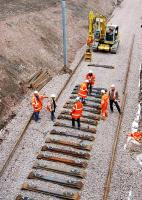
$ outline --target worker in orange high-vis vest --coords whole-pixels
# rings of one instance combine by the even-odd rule
[[[93,73],[92,69],[91,71],[90,69],[87,75],[86,74],[86,79],[89,81],[88,84],[89,93],[91,94],[93,85],[95,84],[95,79],[96,79],[94,74]]]
[[[39,120],[39,114],[42,109],[43,102],[42,102],[44,98],[49,98],[47,96],[43,96],[38,93],[38,91],[34,91],[34,93],[32,97],[32,104],[34,111],[33,115],[36,122],[37,121]]]
[[[130,133],[129,132],[128,137],[132,137],[134,139],[139,142],[141,139],[142,141],[142,132],[133,132],[135,133]]]
[[[107,111],[109,98],[105,91],[106,90],[101,90],[102,97],[101,100],[101,111],[102,119],[104,119],[105,120],[108,115]]]
[[[80,129],[80,119],[82,115],[83,109],[83,105],[80,101],[80,99],[78,96],[75,100],[75,102],[72,109],[71,113],[72,121],[72,127],[75,127],[75,121],[77,121],[78,125],[78,129]]]
[[[78,94],[78,95],[81,99],[81,102],[84,103],[85,103],[85,99],[87,98],[88,92],[88,88],[87,90],[88,84],[89,81],[87,80],[84,81],[86,82],[81,83],[80,88]]]

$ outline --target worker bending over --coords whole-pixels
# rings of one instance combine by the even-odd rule
[[[75,102],[72,109],[71,113],[72,121],[72,127],[75,127],[75,121],[77,121],[78,125],[78,129],[80,129],[80,118],[82,115],[83,109],[83,105],[80,101],[80,99],[78,96],[75,100]]]
[[[34,93],[32,97],[32,105],[34,109],[34,113],[33,114],[35,121],[38,121],[39,119],[39,114],[42,109],[43,103],[44,102],[42,102],[44,98],[48,98],[48,96],[44,96],[39,94],[38,91],[34,91]]]
[[[88,81],[88,86],[89,92],[91,95],[93,85],[95,84],[95,76],[92,71],[93,70],[89,70],[88,75],[87,73],[86,78]]]
[[[101,111],[102,119],[104,119],[105,120],[108,115],[107,111],[109,98],[105,91],[106,90],[101,90],[102,97],[101,100]]]
[[[54,121],[55,117],[55,112],[57,105],[56,106],[56,101],[55,100],[56,96],[57,95],[53,94],[51,95],[46,108],[51,114],[51,120]]]
[[[110,92],[109,90],[109,95],[110,109],[112,113],[113,111],[113,105],[114,103],[119,113],[121,114],[121,110],[119,104],[118,103],[119,99],[118,92],[115,88],[115,85],[111,85]]]
[[[88,80],[85,80],[85,82],[81,83],[80,88],[78,94],[78,95],[81,99],[81,102],[84,103],[85,103],[85,99],[87,98],[88,92],[87,86],[88,84]]]

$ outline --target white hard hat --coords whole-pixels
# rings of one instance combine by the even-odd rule
[[[80,97],[78,97],[74,100],[77,101],[81,100],[80,99]]]
[[[34,91],[34,94],[39,94],[39,92],[38,91]]]
[[[113,84],[112,83],[111,88],[115,88],[115,85]]]
[[[89,80],[85,80],[86,83],[89,83]]]
[[[89,73],[93,73],[93,71],[91,70],[89,70]]]
[[[105,90],[101,90],[101,93],[104,94],[105,94]]]
[[[52,95],[49,97],[54,98],[57,96],[55,94],[50,94]]]

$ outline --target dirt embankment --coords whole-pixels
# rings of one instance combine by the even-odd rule
[[[33,0],[29,1],[27,0],[21,1],[17,0],[5,1],[1,1],[0,14],[0,90],[0,128],[2,128],[5,120],[9,115],[11,108],[21,100],[27,90],[24,85],[30,76],[40,68],[47,69],[50,77],[51,77],[60,72],[63,66],[62,39],[61,14],[61,5],[60,0]],[[85,43],[87,35],[88,14],[90,9],[108,16],[110,15],[116,2],[113,0],[87,0],[71,0],[67,2],[68,30],[68,63],[71,63],[77,50]]]

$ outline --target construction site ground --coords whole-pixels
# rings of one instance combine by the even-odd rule
[[[16,0],[12,1],[1,1],[0,14],[0,36],[1,34],[0,43],[1,41],[0,50],[0,100],[0,129],[4,127],[8,120],[14,117],[16,113],[13,111],[13,107],[19,103],[20,103],[24,96],[28,92],[27,85],[28,79],[36,72],[40,69],[47,70],[49,80],[53,77],[61,72],[63,67],[62,29],[61,3],[57,0],[33,0],[29,1],[27,0],[21,1]],[[80,0],[78,1],[72,0],[67,3],[68,14],[67,12],[68,26],[68,51],[70,52],[68,56],[68,66],[72,63],[77,50],[81,48],[86,41],[86,37],[88,29],[88,11],[93,8],[95,12],[99,12],[108,16],[112,13],[115,3],[111,0],[106,1],[104,0],[94,1],[90,0],[86,2],[85,0]]]
[[[75,74],[58,100],[56,116],[59,114],[65,102],[67,101],[74,86],[81,83],[89,69],[92,69],[96,76],[96,87],[102,87],[109,88],[112,83],[115,84],[119,92],[120,98],[122,103],[124,85],[126,73],[129,62],[129,57],[132,40],[135,33],[134,47],[132,54],[130,69],[130,74],[128,79],[126,104],[124,109],[123,118],[113,171],[113,172],[109,196],[109,200],[131,199],[138,200],[142,199],[141,189],[142,187],[142,174],[141,167],[137,161],[136,156],[141,153],[142,149],[141,146],[138,151],[135,151],[135,146],[124,150],[124,146],[126,142],[127,135],[131,130],[131,126],[137,111],[139,89],[138,85],[139,81],[140,66],[142,62],[142,31],[141,27],[142,21],[142,5],[140,0],[124,0],[120,7],[116,8],[110,23],[117,24],[120,28],[120,44],[119,49],[116,55],[105,53],[93,53],[92,64],[111,65],[115,67],[114,69],[110,69],[91,67],[87,67],[88,63],[82,61]],[[41,113],[41,119],[39,123],[31,122],[20,144],[8,166],[0,180],[0,200],[14,200],[17,194],[21,193],[20,189],[22,184],[26,179],[33,165],[43,143],[48,136],[48,132],[53,128],[53,124],[50,120],[50,115],[45,109]],[[91,154],[91,158],[87,170],[87,175],[81,195],[81,200],[102,200],[103,198],[105,183],[112,151],[112,147],[119,115],[116,109],[114,113],[110,113],[106,121],[100,121],[97,130],[96,137]],[[2,130],[1,134],[4,138],[4,139],[0,147],[0,167],[2,167],[17,138],[32,114],[32,109],[30,103],[30,97],[26,97],[17,109],[16,117]],[[42,89],[41,93],[48,95],[55,93],[57,96],[68,78],[69,74],[57,75]],[[85,49],[84,47],[78,51],[75,59],[70,68],[73,70],[79,62],[83,55]],[[48,199],[43,195],[26,192],[27,196],[33,197],[36,200],[43,200]],[[58,199],[54,197],[47,197],[51,200]]]

